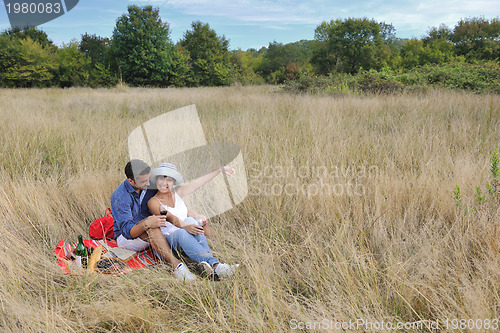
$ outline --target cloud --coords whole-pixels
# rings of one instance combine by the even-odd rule
[[[259,23],[264,22],[275,22],[285,24],[306,24],[317,23],[321,21],[344,17],[364,17],[375,18],[391,14],[389,18],[396,20],[402,20],[406,17],[419,14],[423,17],[454,17],[470,13],[477,16],[482,11],[488,10],[485,14],[498,11],[496,0],[480,0],[476,1],[464,0],[443,0],[438,2],[434,0],[406,1],[386,0],[353,0],[348,3],[328,0],[312,0],[308,1],[288,0],[211,0],[138,0],[130,2],[147,4],[175,10],[187,15],[223,17],[238,21]]]
[[[351,17],[359,18],[364,17],[393,24],[396,29],[397,36],[402,31],[406,37],[420,37],[431,27],[444,23],[452,28],[461,18],[473,16],[490,15],[498,16],[497,0],[440,0],[411,0],[407,1],[393,0],[352,0],[348,2],[332,0],[312,0],[306,1],[288,0],[147,0],[129,0],[129,2],[144,5],[149,4],[159,7],[163,13],[168,12],[183,15],[198,17],[210,20],[224,20],[227,24],[252,25],[277,29],[285,29],[292,25],[304,25],[313,26],[328,20]]]
[[[186,15],[211,17],[223,17],[235,21],[258,24],[267,23],[277,23],[281,25],[294,24],[309,24],[319,22],[313,15],[314,11],[302,2],[294,1],[279,1],[259,0],[255,1],[241,0],[216,0],[212,1],[198,0],[136,0],[130,2],[148,4],[162,8],[174,10]]]

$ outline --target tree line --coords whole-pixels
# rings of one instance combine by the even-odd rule
[[[19,30],[9,29],[0,34],[0,87],[65,87],[78,86],[101,87],[113,86],[120,82],[133,86],[164,87],[224,86],[238,82],[242,84],[251,84],[295,82],[305,78],[341,75],[355,76],[361,73],[404,73],[430,65],[441,66],[452,64],[485,64],[497,72],[500,55],[500,21],[496,18],[490,20],[480,17],[462,19],[452,29],[444,25],[431,28],[423,38],[404,39],[396,38],[394,26],[365,18],[349,18],[322,22],[315,29],[314,40],[305,40],[284,44],[275,41],[260,49],[238,50],[229,50],[229,40],[219,35],[206,23],[196,21],[176,44],[171,40],[169,23],[162,21],[157,8],[130,5],[127,13],[118,18],[111,39],[85,33],[79,41],[73,41],[60,47],[55,46],[46,33],[35,28]]]

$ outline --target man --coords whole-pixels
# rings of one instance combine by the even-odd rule
[[[174,256],[170,246],[159,228],[165,226],[166,217],[161,215],[159,216],[149,215],[149,212],[141,212],[141,202],[144,198],[149,182],[151,169],[145,162],[136,159],[130,161],[126,164],[125,171],[127,179],[116,188],[111,197],[111,207],[114,220],[114,233],[119,247],[138,252],[142,251],[151,245],[154,250],[165,260],[171,264],[174,269],[174,276],[178,279],[186,281],[191,281],[197,279],[189,270],[189,269]]]

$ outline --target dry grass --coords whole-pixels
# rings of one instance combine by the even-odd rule
[[[299,322],[330,321],[414,322],[421,320],[500,318],[500,246],[499,211],[495,205],[466,216],[456,207],[451,194],[456,184],[460,185],[465,201],[473,204],[475,185],[484,185],[489,177],[489,156],[499,141],[500,97],[435,91],[426,95],[355,97],[339,98],[280,94],[265,86],[186,89],[132,89],[92,90],[88,89],[0,90],[0,114],[2,118],[0,165],[0,327],[2,331],[67,332],[207,332],[222,331],[261,332],[288,332]],[[204,281],[186,285],[175,281],[164,264],[120,277],[95,276],[63,277],[53,257],[53,248],[61,238],[73,242],[79,233],[86,234],[89,222],[103,214],[113,190],[123,179],[122,169],[127,159],[127,135],[133,128],[158,114],[196,103],[208,141],[224,141],[239,144],[244,155],[251,193],[238,208],[212,221],[220,235],[211,242],[214,251],[226,262],[240,262],[243,266],[236,278],[217,283]],[[364,326],[354,331],[368,331]]]

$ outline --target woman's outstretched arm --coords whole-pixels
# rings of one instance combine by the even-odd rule
[[[180,197],[184,197],[194,192],[217,176],[223,170],[229,177],[235,174],[234,166],[236,163],[231,166],[226,166],[219,168],[192,181],[188,183],[185,183],[176,188],[176,191]]]

